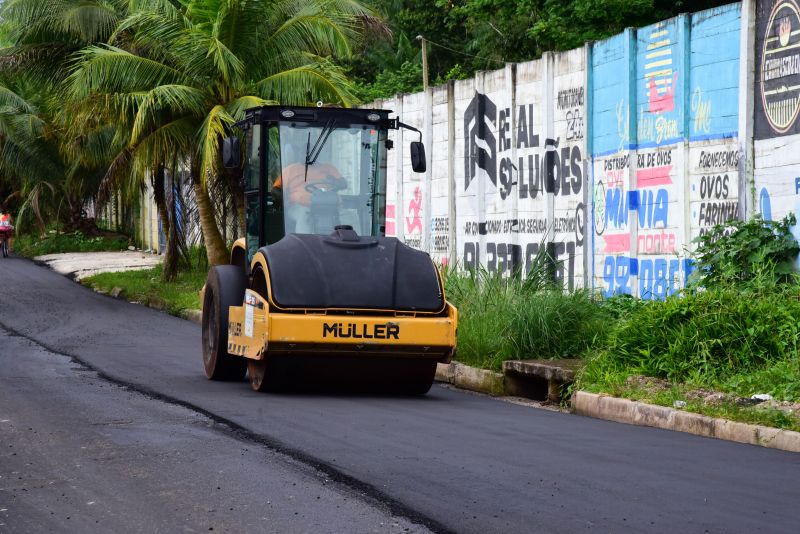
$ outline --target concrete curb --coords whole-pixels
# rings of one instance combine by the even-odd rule
[[[202,325],[202,310],[190,309],[188,310],[184,310],[180,313],[180,317],[184,319],[188,320],[199,325]]]
[[[459,388],[482,393],[494,396],[501,396],[506,394],[504,376],[502,373],[471,367],[457,362],[453,362],[449,364],[437,364],[437,368],[435,380],[439,382],[449,383]]]
[[[640,402],[581,391],[577,391],[572,395],[572,405],[574,413],[595,418],[635,425],[652,427],[689,433],[697,435],[794,452],[800,452],[800,432],[777,429],[760,425],[737,422]]]

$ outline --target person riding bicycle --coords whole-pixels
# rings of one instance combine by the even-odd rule
[[[0,237],[4,238],[7,242],[9,251],[13,249],[13,219],[10,213],[8,213],[6,209],[0,207]]]

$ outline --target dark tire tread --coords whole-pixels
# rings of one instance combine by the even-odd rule
[[[230,265],[211,267],[208,275],[203,305],[202,336],[204,370],[208,379],[223,381],[239,381],[244,378],[247,368],[247,362],[244,358],[230,355],[227,350],[229,306],[242,305],[247,282],[241,267]],[[217,333],[212,336],[212,331]]]

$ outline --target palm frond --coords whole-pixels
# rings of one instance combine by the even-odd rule
[[[136,144],[142,135],[146,133],[151,126],[159,123],[166,117],[189,114],[201,117],[205,114],[207,94],[203,91],[190,86],[182,85],[165,84],[152,89],[139,104],[131,135],[131,143]]]
[[[351,91],[347,80],[341,70],[329,64],[319,63],[312,63],[281,71],[270,75],[254,83],[252,92],[262,98],[288,104],[308,104],[318,99],[331,103],[339,103],[347,107],[351,106],[358,101]]]
[[[172,67],[146,57],[140,56],[112,46],[92,46],[80,51],[76,68],[69,77],[70,92],[74,98],[84,98],[93,93],[124,93],[150,90],[162,84],[184,84],[190,81],[184,73]]]
[[[201,127],[197,137],[199,151],[198,155],[200,163],[201,175],[201,181],[204,183],[209,175],[214,174],[217,169],[220,156],[220,142],[234,121],[234,119],[222,105],[216,105],[209,113],[205,119]]]
[[[228,103],[225,107],[226,110],[234,120],[240,120],[244,118],[245,112],[248,109],[271,104],[277,104],[278,102],[274,100],[267,100],[255,95],[246,95],[235,99]]]

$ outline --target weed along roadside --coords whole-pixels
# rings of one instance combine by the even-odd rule
[[[31,258],[39,256],[64,253],[118,251],[127,250],[130,244],[130,240],[126,235],[104,231],[98,231],[98,235],[91,236],[79,231],[67,233],[52,230],[39,237],[28,234],[21,235],[15,239],[15,251],[20,255]]]
[[[757,218],[747,222],[733,221],[726,227],[715,227],[698,241],[696,277],[681,294],[660,301],[644,302],[630,300],[607,336],[586,358],[586,366],[577,378],[576,389],[743,422],[796,431],[800,430],[800,293],[800,283],[791,266],[798,254],[798,246],[790,231],[794,218],[772,223]]]

